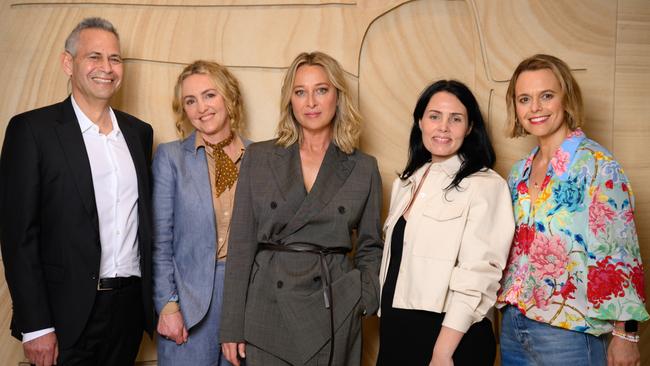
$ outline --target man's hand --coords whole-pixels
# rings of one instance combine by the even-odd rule
[[[51,332],[27,342],[23,343],[24,353],[29,362],[38,366],[47,366],[56,365],[58,356],[58,344],[55,332]]]
[[[176,312],[168,314],[164,314],[160,315],[157,328],[157,332],[162,336],[168,339],[175,341],[177,345],[187,342],[188,336],[188,332],[184,324],[184,320],[180,311],[176,311]]]
[[[227,342],[222,344],[222,351],[226,359],[235,366],[240,366],[240,357],[241,359],[245,358],[245,342],[236,343],[238,342]]]

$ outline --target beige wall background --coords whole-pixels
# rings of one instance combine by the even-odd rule
[[[505,176],[513,162],[531,149],[533,140],[504,138],[505,103],[504,97],[510,73],[522,58],[538,52],[552,53],[570,63],[583,89],[588,119],[585,129],[588,135],[612,150],[630,177],[637,197],[637,226],[646,269],[650,258],[650,151],[650,2],[646,0],[423,0],[415,1],[393,0],[124,0],[116,1],[44,0],[37,2],[22,0],[0,0],[0,96],[0,136],[3,140],[5,126],[13,114],[60,101],[67,96],[67,81],[59,65],[64,39],[78,21],[87,16],[102,16],[112,21],[120,31],[126,73],[121,91],[114,98],[113,105],[153,124],[156,144],[176,139],[171,108],[172,90],[175,78],[185,64],[200,58],[215,60],[228,66],[241,81],[246,106],[247,134],[252,140],[272,139],[277,119],[282,72],[300,51],[322,50],[332,55],[342,63],[365,119],[361,148],[377,157],[384,183],[385,206],[387,210],[389,186],[405,162],[411,112],[420,91],[430,82],[440,78],[457,78],[473,88],[486,117],[498,157],[497,170]],[[9,336],[11,302],[4,278],[0,272],[0,364],[14,365],[23,360],[21,344]],[[373,365],[377,349],[377,318],[365,321],[364,365]],[[155,361],[155,343],[145,337],[138,360]],[[642,327],[642,362],[650,365],[650,332]],[[646,293],[650,287],[650,270],[646,270]]]

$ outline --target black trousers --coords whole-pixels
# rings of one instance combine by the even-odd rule
[[[391,256],[386,280],[383,289],[381,303],[380,332],[380,345],[377,366],[427,366],[431,359],[434,346],[442,326],[444,314],[419,310],[396,309],[392,307],[397,278],[401,264],[403,239],[406,221],[402,216],[395,225],[391,241]],[[453,356],[454,366],[493,366],[496,355],[496,341],[490,320],[485,319],[472,325],[462,338]]]
[[[134,364],[143,334],[144,324],[144,310],[142,300],[142,289],[141,281],[139,280],[121,289],[102,291],[98,291],[90,317],[86,326],[78,340],[72,347],[65,349],[59,349],[58,366],[126,366]]]
[[[391,309],[390,314],[384,314],[384,308],[380,320],[380,345],[377,366],[397,366],[401,365],[418,366],[427,366],[431,360],[434,346],[442,326],[444,314],[415,310]],[[472,325],[462,338],[453,356],[454,366],[493,366],[496,355],[496,342],[492,327],[491,321],[486,318],[481,321]]]

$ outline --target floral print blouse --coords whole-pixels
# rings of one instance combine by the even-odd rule
[[[598,335],[612,331],[611,320],[646,320],[650,317],[645,308],[643,271],[634,219],[634,199],[630,185],[620,166],[609,152],[578,129],[570,134],[554,154],[536,200],[532,205],[529,193],[529,180],[533,159],[539,148],[534,149],[528,157],[514,164],[508,180],[512,196],[516,225],[515,236],[497,300],[501,305],[510,304],[518,307],[528,318],[562,328]]]

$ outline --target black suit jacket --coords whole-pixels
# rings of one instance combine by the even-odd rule
[[[21,334],[55,326],[59,345],[64,348],[74,344],[87,322],[95,299],[101,253],[98,219],[90,165],[82,135],[70,98],[63,102],[23,113],[12,118],[7,128],[0,163],[0,238],[6,278],[13,302],[12,334],[20,340]],[[115,110],[116,117],[131,154],[137,175],[139,199],[138,203],[139,219],[138,237],[141,260],[145,328],[150,334],[153,328],[153,312],[151,286],[151,242],[150,183],[149,172],[153,132],[151,126],[125,113]]]

